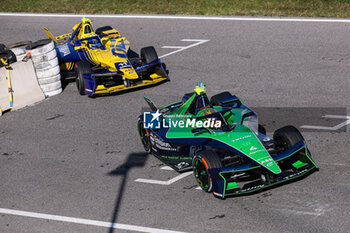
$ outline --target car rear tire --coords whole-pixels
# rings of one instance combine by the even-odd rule
[[[151,149],[151,146],[149,134],[148,130],[144,128],[142,117],[142,115],[140,115],[138,121],[138,130],[141,141],[146,152],[150,153]]]
[[[274,132],[273,138],[276,143],[276,146],[284,151],[288,149],[295,144],[304,139],[302,135],[298,129],[293,126],[289,125],[279,129]]]
[[[78,91],[80,95],[85,95],[85,82],[82,74],[91,73],[91,68],[90,64],[89,64],[85,62],[80,61],[76,63],[77,74],[76,83]]]
[[[258,132],[264,135],[266,135],[266,131],[265,127],[260,124],[258,126]]]
[[[206,151],[201,151],[196,154],[193,158],[192,164],[193,168],[193,172],[196,180],[199,186],[206,192],[211,192],[213,189],[213,184],[212,179],[208,171],[210,169],[216,168],[220,168],[223,166],[220,158],[215,152],[208,150],[204,150]]]
[[[222,104],[223,103],[219,100],[233,96],[232,95],[232,94],[226,91],[215,95],[211,97],[211,100],[210,100],[213,105],[216,106],[221,106]]]
[[[141,57],[142,61],[146,64],[152,62],[156,60],[158,60],[158,56],[154,47],[153,46],[149,46],[149,47],[142,48],[141,51]]]

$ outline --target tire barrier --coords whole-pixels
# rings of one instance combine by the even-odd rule
[[[48,97],[57,95],[61,93],[62,93],[62,88],[58,89],[54,91],[52,91],[46,92],[45,96],[46,95]]]
[[[56,51],[57,50],[52,50],[47,53],[40,56],[38,56],[32,57],[33,63],[37,64],[38,63],[51,60],[55,58],[57,56]]]
[[[49,92],[55,91],[61,89],[62,85],[61,87],[61,81],[58,81],[56,82],[45,84],[40,85],[40,86],[44,93]]]
[[[39,86],[40,85],[44,85],[57,82],[61,80],[61,77],[59,73],[58,75],[51,77],[46,78],[42,78],[38,79]]]
[[[19,42],[5,46],[8,48],[15,54],[17,61],[21,61],[26,55],[27,53],[25,47],[32,43],[31,41],[23,41]]]
[[[44,93],[47,97],[56,95],[62,92],[61,77],[60,72],[60,68],[56,52],[53,41],[49,39],[43,39],[30,44],[25,47],[26,54],[30,53],[34,66],[39,84]]]
[[[57,95],[62,92],[62,87],[59,63],[53,41],[49,39],[44,39],[33,43],[30,41],[23,41],[6,46],[0,43],[0,54],[2,59],[0,63],[0,117],[3,111],[10,110],[15,110],[38,102],[48,97]]]
[[[44,66],[44,67],[40,69],[36,68],[36,72],[38,79],[42,78],[46,78],[54,76],[60,73],[60,67],[57,65],[53,67],[52,68],[49,64],[48,66]],[[43,67],[41,63],[38,64],[35,64],[34,67],[37,66]]]

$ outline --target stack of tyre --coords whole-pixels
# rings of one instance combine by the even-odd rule
[[[37,76],[38,82],[40,86],[46,97],[53,96],[61,93],[62,91],[60,69],[56,52],[53,41],[49,39],[43,39],[33,43],[27,42],[20,42],[9,46],[16,56],[18,61],[22,60],[28,53],[30,53],[34,66]]]
[[[60,69],[56,52],[54,44],[52,40],[48,39],[44,39],[35,42],[27,46],[26,49],[29,53],[29,49],[36,72],[39,84],[44,93],[47,97],[56,95],[62,93],[62,87],[61,80]]]

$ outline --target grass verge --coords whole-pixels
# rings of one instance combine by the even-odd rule
[[[110,14],[168,14],[199,15],[256,16],[285,16],[308,17],[337,17],[346,18],[350,17],[350,0],[1,0],[0,12],[26,12],[49,13]]]

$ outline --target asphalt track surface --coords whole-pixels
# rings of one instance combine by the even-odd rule
[[[350,107],[349,89],[350,59],[350,23],[234,21],[215,20],[98,18],[94,21],[95,27],[109,25],[115,27],[130,41],[133,50],[139,51],[141,47],[153,45],[161,56],[175,50],[161,46],[184,46],[192,44],[181,39],[201,39],[210,41],[164,58],[170,73],[171,82],[150,88],[117,95],[92,99],[78,94],[74,83],[68,83],[62,94],[21,110],[4,114],[0,119],[0,233],[23,232],[113,232],[109,227],[97,226],[6,214],[1,209],[16,210],[147,227],[186,232],[348,232],[350,225],[350,183],[349,130],[339,132],[323,131],[303,132],[320,170],[300,181],[253,195],[219,200],[212,195],[196,189],[195,179],[190,175],[167,186],[134,182],[137,178],[163,180],[168,180],[177,176],[177,172],[159,169],[164,165],[152,156],[145,154],[137,134],[136,123],[144,103],[143,95],[150,97],[160,106],[180,99],[184,93],[191,92],[197,80],[205,82],[209,96],[225,90],[240,96],[246,105],[254,107]],[[41,26],[49,28],[54,35],[70,32],[71,28],[80,19],[65,17],[10,17],[0,16],[0,42],[7,44],[23,40],[34,40],[46,38]],[[114,232],[132,232],[136,231],[115,229]],[[338,119],[327,124],[337,124],[343,121]]]

